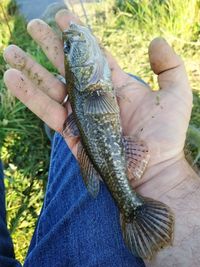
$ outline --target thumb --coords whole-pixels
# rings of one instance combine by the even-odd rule
[[[151,67],[154,73],[158,75],[158,81],[160,89],[169,90],[176,90],[176,94],[183,94],[187,92],[191,92],[184,64],[182,60],[174,51],[169,45],[163,38],[156,38],[150,43],[149,50],[149,58]]]

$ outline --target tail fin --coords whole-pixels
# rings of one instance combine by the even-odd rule
[[[172,245],[173,239],[174,221],[174,217],[172,212],[168,206],[162,203],[149,198],[143,198],[144,204],[138,207],[134,213],[134,218],[132,222],[126,222],[126,221],[123,215],[121,215],[121,223],[123,235],[125,242],[134,255],[140,257],[144,259],[150,260],[154,255],[157,252],[161,249],[167,246]]]

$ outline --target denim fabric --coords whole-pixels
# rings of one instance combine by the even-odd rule
[[[45,267],[49,266],[64,267],[70,266],[72,267],[113,266],[134,267],[144,266],[141,260],[134,257],[132,255],[125,246],[122,239],[119,221],[119,213],[112,198],[105,185],[101,183],[100,192],[96,200],[89,194],[83,182],[77,162],[61,136],[56,133],[53,143],[48,185],[42,212],[35,231],[24,266],[35,266]]]
[[[123,241],[119,220],[119,212],[111,196],[104,183],[101,183],[100,191],[98,197],[95,199],[88,193],[82,179],[77,161],[72,154],[63,139],[59,134],[55,134],[53,141],[50,166],[48,184],[44,202],[27,255],[24,265],[24,267],[118,267],[145,267],[142,260],[133,256],[126,247]],[[21,265],[15,258],[13,246],[6,224],[5,199],[2,165],[0,161],[0,267],[20,267]],[[129,74],[132,77],[146,84],[144,81],[135,75]]]
[[[98,197],[94,199],[87,191],[82,179],[77,161],[72,154],[63,139],[59,134],[55,134],[53,142],[47,190],[43,206],[29,249],[24,265],[24,267],[109,267],[145,267],[142,260],[133,256],[126,247],[123,241],[119,221],[119,212],[111,196],[104,183],[101,183],[100,191]],[[1,219],[4,224],[0,229],[1,233],[1,248],[0,267],[16,267],[21,266],[14,259],[12,244],[7,232],[5,225],[5,212],[2,207],[4,207],[3,198],[1,200],[0,212]],[[3,187],[0,191],[3,192]]]
[[[2,163],[0,160],[0,267],[17,267],[21,266],[20,263],[15,260],[15,258],[13,246],[12,241],[10,237],[9,233],[7,229],[6,219],[5,200],[5,193],[3,177],[3,172]]]

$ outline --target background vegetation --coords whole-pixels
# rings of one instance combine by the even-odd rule
[[[92,28],[105,45],[116,57],[125,71],[133,73],[141,77],[155,89],[157,89],[156,76],[151,73],[148,61],[147,48],[151,40],[157,36],[163,36],[184,59],[194,94],[194,105],[185,150],[189,159],[198,172],[200,165],[200,135],[199,131],[200,119],[200,15],[200,1],[194,0],[153,0],[129,0],[125,1],[119,0],[108,0],[93,4],[87,4],[86,8]],[[23,262],[43,200],[49,162],[50,144],[44,132],[42,123],[18,101],[8,93],[2,80],[3,74],[7,67],[2,56],[3,50],[8,44],[13,43],[18,45],[51,71],[55,71],[40,49],[31,39],[26,32],[26,23],[24,19],[19,13],[14,1],[4,0],[0,4],[0,97],[1,101],[0,110],[0,137],[1,157],[4,163],[7,194],[6,198],[8,215],[8,225],[14,241],[16,255],[19,260]],[[80,11],[78,6],[76,12]]]

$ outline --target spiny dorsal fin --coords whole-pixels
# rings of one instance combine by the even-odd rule
[[[72,113],[67,117],[67,118],[63,126],[63,136],[66,137],[78,137],[79,135],[79,131],[75,121],[75,119]]]
[[[100,90],[97,90],[92,93],[92,94],[87,100],[85,104],[85,114],[89,115],[93,115],[110,114],[114,114],[119,112],[119,110],[114,94],[106,92],[104,92]]]
[[[78,146],[78,160],[80,165],[81,171],[83,178],[85,184],[88,190],[91,194],[94,198],[95,197],[98,195],[99,189],[99,180],[102,180],[100,176],[94,168],[82,145],[81,146],[81,142]]]
[[[141,178],[148,164],[150,157],[148,148],[144,141],[138,140],[137,138],[129,136],[125,136],[122,138],[125,150],[127,165],[127,173],[130,180],[135,179],[137,180]]]

